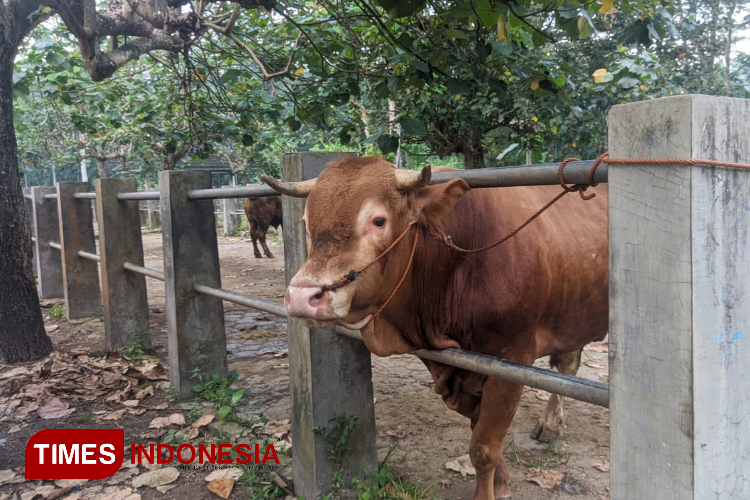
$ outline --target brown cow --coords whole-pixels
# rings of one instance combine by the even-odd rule
[[[244,209],[250,225],[250,233],[254,249],[254,254],[256,258],[263,258],[257,246],[259,240],[267,258],[274,258],[266,243],[266,234],[270,225],[277,229],[282,225],[282,202],[280,196],[270,196],[272,197],[250,198],[244,198]]]
[[[427,187],[431,169],[427,167],[420,173],[394,169],[388,162],[371,158],[348,158],[338,163],[330,163],[315,182],[281,183],[264,177],[265,181],[287,195],[307,196],[306,209],[308,259],[291,281],[284,303],[291,316],[306,318],[310,327],[325,327],[333,323],[360,330],[368,349],[381,357],[421,349],[462,348],[530,365],[541,356],[551,355],[551,363],[564,373],[576,374],[583,346],[606,335],[608,323],[608,266],[606,189],[598,188],[596,198],[585,202],[570,194],[506,243],[483,253],[468,255],[450,249],[431,235],[429,228],[440,229],[462,248],[479,248],[510,232],[561,191],[559,187],[521,187],[471,190],[462,179]],[[475,499],[510,497],[508,470],[502,453],[505,436],[523,392],[523,386],[430,361],[425,362],[446,405],[469,418],[473,429],[469,452],[477,473]],[[560,400],[553,397],[533,434],[549,438],[558,435],[561,421]],[[351,281],[341,278],[352,270],[362,270],[403,233],[403,240]],[[405,276],[391,302],[385,302]]]

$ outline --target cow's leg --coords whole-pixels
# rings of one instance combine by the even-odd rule
[[[250,234],[253,246],[254,252],[254,256],[259,259],[263,257],[262,256],[258,248],[257,242],[258,236],[258,230],[259,228],[257,220],[253,217],[248,217],[248,221],[250,226]]]
[[[274,256],[268,247],[266,241],[266,237],[268,226],[263,224],[259,235],[259,239],[264,251],[265,255],[269,258],[273,258]]]
[[[475,500],[489,500],[499,498],[510,498],[510,479],[507,465],[503,456],[503,447],[506,434],[510,425],[523,392],[523,386],[488,377],[483,387],[479,416],[473,427],[470,449],[470,458],[476,470],[477,476],[475,495]]]
[[[556,394],[551,394],[546,407],[536,426],[531,435],[531,437],[542,442],[552,442],[559,438],[561,434],[561,428],[563,424],[563,397]],[[582,350],[578,350],[558,355],[552,355],[550,358],[550,365],[557,368],[558,372],[569,375],[575,375],[580,365],[581,354]]]

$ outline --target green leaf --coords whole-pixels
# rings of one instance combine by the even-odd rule
[[[626,77],[621,79],[617,82],[619,86],[625,89],[627,89],[631,88],[640,83],[639,79],[628,77]]]
[[[423,123],[411,117],[407,116],[401,119],[399,123],[401,123],[402,131],[407,134],[416,136],[423,137],[428,133]]]
[[[421,10],[426,5],[426,0],[377,0],[377,2],[387,13],[390,18],[399,18],[409,16]]]
[[[383,154],[395,153],[398,149],[399,143],[398,137],[392,135],[386,134],[381,134],[377,140],[377,143],[379,148]]]
[[[595,32],[594,28],[590,21],[585,16],[581,16],[577,21],[577,25],[580,39],[584,39],[587,38]]]
[[[198,393],[200,393],[204,391],[205,390],[205,386],[203,384],[199,383],[192,387],[192,391]]]
[[[532,40],[534,44],[535,47],[540,47],[546,44],[548,40],[546,36],[542,33],[538,31],[534,31],[532,35]]]
[[[243,134],[241,137],[242,145],[246,147],[248,147],[252,145],[255,141],[254,137],[250,134]]]
[[[231,404],[234,405],[242,398],[244,394],[244,390],[238,390],[232,395],[231,400]]]
[[[219,409],[218,416],[220,420],[226,420],[227,417],[231,414],[232,410],[233,409],[229,406],[224,406]]]

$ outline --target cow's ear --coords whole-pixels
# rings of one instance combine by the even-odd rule
[[[447,215],[452,209],[455,204],[470,188],[466,182],[462,179],[455,179],[449,182],[430,186],[419,189],[416,193],[416,214],[420,219],[428,221],[436,221],[441,219]]]

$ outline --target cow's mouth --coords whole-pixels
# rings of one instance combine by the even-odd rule
[[[354,322],[348,322],[343,319],[332,319],[328,320],[314,319],[306,318],[305,322],[308,328],[326,328],[335,325],[339,325],[351,330],[359,330],[365,327],[372,319],[372,314],[369,314],[359,320]]]

